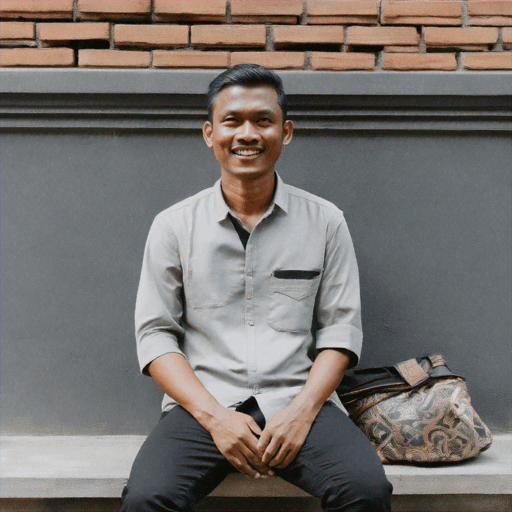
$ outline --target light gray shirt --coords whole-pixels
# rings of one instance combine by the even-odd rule
[[[236,215],[228,207],[223,197],[220,180],[212,187],[161,212],[154,220],[146,244],[136,304],[135,318],[138,356],[141,370],[146,375],[149,363],[165,353],[180,353],[188,360],[196,375],[210,393],[225,407],[234,407],[254,394],[267,421],[277,412],[287,406],[305,385],[312,363],[307,351],[311,349],[339,348],[351,351],[356,362],[360,355],[362,339],[358,269],[350,235],[342,212],[330,202],[286,184],[278,177],[273,203],[251,233],[245,251],[228,214]],[[176,402],[166,395],[163,401],[163,410],[169,410]],[[329,399],[343,408],[334,392]]]

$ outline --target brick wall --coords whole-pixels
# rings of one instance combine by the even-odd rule
[[[189,0],[0,0],[0,67],[159,68],[224,68],[243,62],[254,62],[276,69],[394,71],[434,70],[445,71],[512,70],[512,4],[510,0]]]

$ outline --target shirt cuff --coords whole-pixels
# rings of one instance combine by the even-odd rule
[[[148,334],[139,341],[137,348],[138,359],[141,373],[149,376],[148,367],[151,362],[157,358],[167,353],[178,353],[187,359],[184,353],[179,347],[178,341],[176,337],[169,333],[158,332],[156,333]]]
[[[362,347],[362,332],[360,329],[348,324],[339,324],[323,328],[316,331],[316,350],[331,348],[345,349],[353,353],[355,357],[351,358],[350,367],[356,366],[360,358]]]

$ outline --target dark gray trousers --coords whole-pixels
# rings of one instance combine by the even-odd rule
[[[128,483],[123,492],[123,503],[121,512],[189,511],[194,509],[195,504],[210,493],[234,469],[218,450],[209,433],[183,408],[177,406],[164,414],[141,448],[134,462]],[[281,477],[320,499],[325,511],[368,512],[390,511],[390,498],[392,487],[386,478],[381,464],[372,446],[363,434],[344,413],[331,403],[325,403],[314,422],[304,444],[295,459],[287,468],[275,472]],[[253,397],[238,409],[253,416],[260,426],[264,428],[264,419]]]

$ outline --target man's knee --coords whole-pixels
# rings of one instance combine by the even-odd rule
[[[121,512],[168,512],[193,510],[193,506],[188,496],[180,495],[179,492],[173,492],[170,485],[163,489],[150,485],[142,486],[135,488],[128,484],[123,491]]]
[[[329,488],[323,499],[323,508],[328,511],[373,512],[385,512],[390,510],[390,502],[392,490],[392,486],[383,473],[371,475],[366,474],[356,475],[349,481],[338,484],[334,483]]]

